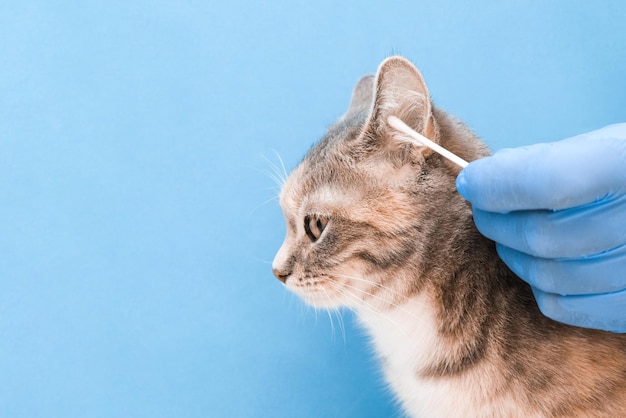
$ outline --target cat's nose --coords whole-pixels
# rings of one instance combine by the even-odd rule
[[[289,272],[285,272],[277,268],[273,268],[272,270],[274,275],[278,279],[283,283],[285,283],[290,274]]]

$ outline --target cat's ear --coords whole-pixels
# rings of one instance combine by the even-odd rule
[[[349,107],[347,111],[341,119],[346,119],[365,111],[369,111],[372,105],[374,98],[374,85],[375,79],[374,75],[366,75],[359,80],[354,88]]]
[[[382,62],[376,75],[374,105],[364,132],[367,136],[376,141],[383,141],[388,146],[394,148],[411,141],[388,124],[387,120],[389,116],[395,116],[399,118],[416,131],[434,141],[438,142],[436,125],[432,113],[432,107],[428,91],[422,76],[415,66],[403,57],[393,56]],[[428,148],[414,145],[422,155],[426,155],[430,152]]]

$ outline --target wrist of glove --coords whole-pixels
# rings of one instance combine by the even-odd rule
[[[470,163],[457,177],[457,189],[472,204],[475,223],[480,232],[497,243],[498,254],[513,271],[532,286],[538,305],[544,314],[556,320],[569,324],[618,332],[626,332],[626,124],[619,124],[558,142],[501,151],[492,156]]]

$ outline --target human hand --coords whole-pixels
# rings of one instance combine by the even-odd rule
[[[480,232],[496,242],[498,254],[515,273],[531,285],[539,307],[546,316],[568,324],[617,332],[626,332],[626,122],[557,142],[500,151],[492,156],[472,162],[457,177],[458,192],[472,203],[475,223]]]

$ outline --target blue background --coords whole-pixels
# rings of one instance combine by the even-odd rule
[[[366,337],[350,316],[316,312],[286,292],[271,274],[270,263],[284,236],[283,220],[275,200],[277,188],[268,174],[271,162],[292,169],[314,141],[346,109],[354,83],[392,52],[406,55],[422,70],[436,103],[464,120],[495,149],[560,139],[626,119],[626,3],[622,1],[503,2],[423,1],[346,2],[328,1],[87,1],[1,1],[0,7],[0,417],[381,417],[400,416],[383,384]]]

